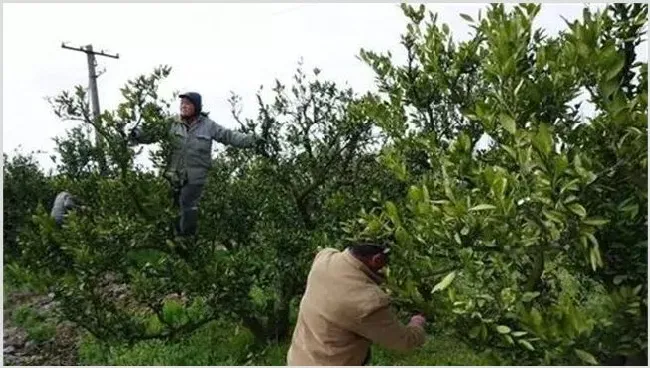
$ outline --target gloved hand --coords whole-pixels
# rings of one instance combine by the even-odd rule
[[[169,182],[172,187],[176,188],[180,188],[183,184],[181,178],[176,172],[172,171],[166,171],[163,173],[163,177]]]
[[[423,315],[419,314],[412,316],[410,321],[409,324],[411,326],[415,326],[419,327],[424,328],[424,327],[426,323],[426,319]]]
[[[131,130],[128,136],[128,143],[127,141],[128,146],[134,146],[138,145],[138,143],[137,139],[139,138],[140,134],[140,132],[136,129],[135,128]]]

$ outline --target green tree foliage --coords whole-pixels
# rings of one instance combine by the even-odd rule
[[[318,69],[306,74],[301,64],[290,84],[275,81],[268,101],[258,91],[256,117],[242,117],[239,96],[231,96],[232,114],[242,131],[259,134],[267,140],[263,158],[245,150],[226,148],[215,161],[202,201],[198,241],[192,244],[176,244],[168,227],[174,215],[168,185],[160,174],[169,156],[168,130],[172,103],[158,95],[158,88],[171,71],[167,66],[126,83],[118,108],[103,113],[98,121],[90,119],[83,87],[50,100],[59,118],[82,122],[58,142],[60,176],[47,178],[28,162],[5,163],[5,193],[19,210],[4,215],[19,249],[10,260],[54,291],[66,318],[81,325],[101,340],[175,339],[216,319],[245,324],[258,342],[287,340],[291,333],[291,314],[300,298],[311,259],[320,246],[342,247],[344,239],[383,238],[395,243],[387,287],[401,311],[422,311],[432,319],[431,331],[450,330],[472,347],[523,364],[596,364],[616,355],[647,354],[647,63],[638,61],[635,51],[647,27],[647,4],[619,4],[585,14],[554,37],[532,27],[540,5],[525,4],[509,7],[491,4],[484,15],[461,15],[475,31],[467,41],[454,41],[448,27],[423,7],[401,6],[408,23],[401,42],[408,58],[399,66],[389,53],[361,50],[360,57],[375,71],[379,93],[361,95],[322,78]],[[80,196],[92,210],[86,214],[72,213],[66,226],[57,231],[45,208],[53,188],[65,188]],[[125,136],[136,123],[157,137],[161,146],[150,155],[157,171],[148,173],[133,165],[140,148],[128,147]],[[581,103],[594,106],[594,116],[581,116]],[[98,131],[105,144],[96,147],[89,132]],[[99,162],[105,162],[108,170],[100,176]]]
[[[634,46],[639,45],[648,12],[645,5],[611,6],[596,15],[585,9],[583,19],[570,24],[568,30],[553,38],[531,27],[540,6],[526,3],[507,12],[504,5],[491,5],[485,17],[463,16],[476,30],[472,39],[454,46],[445,38],[447,25],[438,26],[434,15],[423,25],[425,7],[402,6],[410,21],[403,44],[409,55],[435,54],[435,65],[448,65],[443,71],[427,70],[427,60],[420,56],[418,67],[394,65],[387,56],[362,51],[362,57],[374,68],[383,87],[373,113],[384,131],[392,137],[393,143],[384,148],[384,161],[409,188],[405,197],[384,192],[385,204],[362,219],[361,226],[350,226],[350,232],[370,234],[394,233],[398,243],[391,272],[391,291],[406,305],[427,310],[440,322],[482,347],[502,350],[520,363],[545,364],[595,364],[598,358],[647,350],[647,270],[647,64],[635,61]],[[438,109],[435,88],[446,90],[449,73],[461,79],[479,75],[481,81],[462,91],[469,97],[444,100],[445,109]],[[596,106],[595,117],[581,119],[574,102],[583,90],[588,91],[588,100]],[[428,169],[424,171],[408,162],[414,146],[427,153]],[[488,134],[494,142],[486,151],[475,150],[478,133]],[[414,68],[428,82],[402,77]],[[442,117],[438,126],[426,111],[430,108]],[[456,111],[463,117],[448,119],[444,111]],[[460,50],[476,50],[472,59]],[[471,64],[466,70],[452,66]],[[419,95],[429,99],[412,99]]]
[[[35,213],[30,231],[24,231],[20,239],[26,250],[19,261],[31,271],[38,272],[61,301],[66,317],[84,327],[101,339],[123,339],[129,341],[177,336],[218,318],[240,320],[252,330],[258,340],[285,340],[290,334],[290,307],[301,294],[311,257],[318,246],[330,246],[339,240],[339,222],[354,218],[364,201],[354,200],[357,194],[370,191],[372,183],[365,182],[364,173],[371,174],[379,165],[372,159],[370,122],[363,113],[363,102],[349,89],[342,89],[332,82],[320,79],[318,69],[309,77],[299,68],[290,88],[276,81],[273,102],[267,105],[258,94],[259,116],[254,119],[239,118],[237,95],[232,98],[234,116],[246,132],[254,132],[267,138],[267,158],[257,157],[246,151],[227,149],[215,163],[201,206],[201,227],[199,237],[186,253],[178,252],[178,245],[170,237],[169,225],[174,215],[167,185],[159,174],[143,172],[134,167],[135,149],[127,145],[128,130],[135,124],[141,124],[161,141],[161,149],[151,154],[157,169],[163,169],[169,153],[168,129],[171,116],[169,103],[157,96],[158,86],[171,71],[163,66],[152,74],[129,81],[122,91],[123,101],[115,111],[104,112],[98,123],[89,118],[84,91],[79,87],[74,94],[65,92],[50,101],[61,119],[83,122],[59,142],[61,186],[78,195],[92,209],[88,214],[73,213],[65,226],[59,232],[42,207]],[[110,284],[126,284],[127,297],[116,300],[110,292]],[[84,126],[91,126],[106,143],[98,150]],[[184,305],[172,306],[168,297],[181,294],[187,299]],[[103,156],[109,170],[103,177],[98,171],[98,156]]]
[[[28,222],[31,214],[39,204],[50,206],[54,198],[54,189],[46,176],[38,166],[33,154],[23,154],[17,153],[10,159],[7,154],[3,154],[3,246],[5,262],[19,256],[21,252],[16,239],[24,224]]]

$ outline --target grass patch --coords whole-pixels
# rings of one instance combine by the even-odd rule
[[[391,366],[395,365],[406,366],[430,366],[435,365],[458,366],[468,366],[499,365],[498,361],[488,353],[478,353],[462,342],[450,336],[442,336],[437,337],[430,336],[423,347],[411,353],[397,353],[377,346],[373,346],[371,364],[378,366]]]
[[[38,312],[31,307],[27,306],[20,306],[12,313],[12,320],[16,325],[25,329],[29,339],[38,342],[44,342],[53,338],[56,334],[56,327],[54,323],[47,321],[47,316]]]
[[[131,346],[123,344],[119,345],[106,346],[90,336],[83,337],[79,351],[79,364],[86,365],[213,365],[242,365],[247,359],[248,353],[253,343],[253,336],[246,329],[234,329],[225,323],[213,322],[201,328],[189,336],[182,337],[177,341],[164,341],[156,340],[139,342]]]
[[[176,341],[142,341],[131,346],[123,345],[104,346],[98,341],[88,336],[82,340],[79,352],[79,365],[232,365],[285,366],[289,343],[271,344],[264,347],[256,347],[251,333],[246,329],[227,323],[214,321],[191,334]],[[400,354],[377,347],[373,347],[372,365],[407,365],[416,366],[439,365],[496,365],[496,361],[487,354],[478,354],[465,344],[450,337],[443,336],[438,338],[431,337],[424,347],[412,353]]]

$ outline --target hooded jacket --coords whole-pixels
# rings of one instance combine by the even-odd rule
[[[241,133],[228,129],[216,123],[206,116],[201,114],[195,123],[190,126],[177,118],[170,128],[172,140],[173,152],[167,171],[175,176],[180,180],[189,184],[204,184],[207,179],[207,174],[212,165],[212,140],[234,147],[245,148],[253,147],[256,140],[254,136]],[[137,143],[148,144],[154,142],[153,138],[140,128],[134,128],[132,136]]]

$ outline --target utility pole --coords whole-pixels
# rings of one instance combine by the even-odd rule
[[[64,43],[61,44],[62,48],[83,52],[87,55],[87,61],[89,81],[89,90],[91,97],[92,113],[95,124],[100,124],[99,117],[101,113],[100,110],[97,83],[97,77],[99,76],[96,71],[97,62],[96,61],[95,55],[99,55],[116,59],[119,59],[119,54],[112,55],[104,52],[103,50],[98,52],[93,50],[92,44],[77,48],[68,46]],[[96,130],[96,145],[100,150],[103,146],[103,141],[99,131]],[[99,158],[100,170],[103,175],[106,171],[106,164],[103,155]]]

